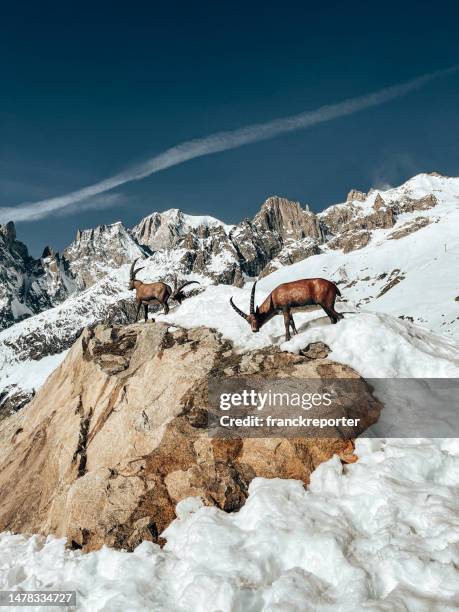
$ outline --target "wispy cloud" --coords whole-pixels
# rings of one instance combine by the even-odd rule
[[[0,224],[10,220],[21,221],[31,221],[44,217],[71,206],[78,202],[84,201],[116,188],[126,183],[143,179],[153,174],[195,158],[237,148],[248,144],[270,139],[283,134],[306,128],[380,105],[405,95],[425,85],[435,79],[448,76],[457,71],[459,66],[453,67],[423,75],[410,81],[383,89],[367,95],[345,100],[336,104],[326,105],[314,110],[260,124],[243,127],[232,131],[220,132],[205,137],[184,142],[168,149],[143,163],[94,184],[61,196],[23,204],[13,207],[0,207]]]

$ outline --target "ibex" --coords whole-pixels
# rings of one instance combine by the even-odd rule
[[[318,305],[323,308],[333,324],[342,319],[343,315],[335,311],[334,307],[336,296],[341,296],[340,291],[334,283],[322,278],[304,279],[281,284],[273,290],[259,307],[254,308],[256,281],[253,285],[250,302],[250,313],[247,315],[236,306],[231,297],[230,302],[235,311],[249,323],[253,332],[257,332],[264,324],[277,314],[283,313],[286,333],[285,337],[286,341],[290,340],[290,326],[294,334],[298,334],[290,311],[311,305]]]
[[[138,258],[132,263],[130,270],[130,275],[129,290],[136,290],[136,295],[137,309],[135,322],[137,322],[141,306],[144,305],[145,323],[148,319],[148,307],[154,300],[164,306],[164,315],[169,313],[168,299],[174,299],[180,304],[186,296],[183,292],[185,286],[195,283],[199,284],[198,281],[188,281],[182,284],[178,288],[177,283],[177,277],[175,277],[173,290],[168,284],[162,282],[144,283],[140,280],[136,279],[136,275],[143,267],[135,269],[135,265]]]

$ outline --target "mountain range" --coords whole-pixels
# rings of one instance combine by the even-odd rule
[[[223,286],[220,293],[226,305],[228,288],[236,295],[258,277],[260,290],[287,276],[324,276],[336,282],[349,306],[386,312],[454,338],[459,325],[459,287],[457,278],[459,202],[459,179],[433,173],[417,175],[399,187],[365,193],[351,189],[345,202],[333,205],[317,214],[298,202],[275,196],[267,199],[253,218],[231,226],[210,216],[193,216],[176,209],[152,213],[130,229],[116,223],[78,231],[75,240],[59,254],[47,246],[39,259],[32,258],[24,244],[17,240],[14,224],[0,225],[0,346],[1,352],[0,401],[7,410],[22,404],[56,366],[84,327],[105,320],[124,323],[133,318],[133,295],[127,291],[129,266],[134,259],[141,258],[144,269],[138,277],[146,281],[161,280],[172,282],[173,275],[201,282],[199,290],[216,294],[212,286]],[[188,299],[177,313],[188,311]],[[228,316],[238,316],[228,309]]]

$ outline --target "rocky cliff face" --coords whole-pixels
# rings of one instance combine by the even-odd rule
[[[95,549],[103,544],[132,549],[144,539],[158,541],[161,533],[174,517],[175,503],[188,496],[201,496],[206,503],[231,512],[245,503],[249,482],[256,476],[302,479],[306,483],[313,468],[336,453],[345,461],[354,461],[353,446],[349,441],[325,439],[240,439],[224,440],[207,436],[207,416],[209,408],[208,382],[222,376],[329,378],[359,378],[354,370],[325,359],[326,352],[306,357],[268,349],[239,354],[215,332],[206,328],[187,330],[162,324],[138,325],[124,327],[101,325],[85,331],[62,363],[26,408],[0,422],[0,530],[54,534],[65,537],[73,548]]]
[[[418,198],[410,191],[382,196],[380,192],[363,193],[352,189],[345,203],[330,207],[320,214],[315,214],[299,203],[275,196],[267,199],[253,219],[246,219],[235,225],[227,225],[210,216],[190,216],[176,209],[149,215],[130,231],[118,223],[78,232],[74,242],[65,249],[61,257],[48,248],[38,261],[30,257],[25,246],[16,240],[13,224],[0,228],[0,275],[3,281],[0,297],[0,330],[21,319],[59,304],[69,296],[87,289],[137,258],[146,258],[159,276],[145,280],[170,280],[173,273],[184,276],[192,274],[207,278],[214,283],[242,285],[245,277],[265,276],[278,268],[321,253],[325,248],[340,249],[345,253],[362,248],[371,241],[373,230],[392,228],[400,215],[416,211],[424,211],[437,205],[435,193],[425,193]],[[415,232],[420,224],[410,228]]]
[[[161,213],[155,213],[145,218],[131,232],[138,243],[147,247],[153,252],[164,251],[174,251],[176,261],[184,274],[194,273],[207,275],[216,282],[239,285],[243,282],[243,275],[255,276],[261,273],[268,263],[284,249],[293,250],[295,242],[300,241],[306,237],[315,242],[321,242],[323,237],[320,224],[315,215],[296,202],[292,202],[284,198],[273,197],[267,199],[255,217],[251,220],[247,219],[236,225],[229,226],[211,217],[203,216],[193,217],[175,209]],[[297,257],[305,257],[310,255],[310,249],[303,250],[301,243],[296,248]]]
[[[47,247],[44,251],[41,258],[35,259],[29,255],[27,248],[24,244],[16,239],[16,231],[13,222],[0,226],[0,329],[10,326],[15,322],[31,315],[52,307],[60,303],[70,295],[75,288],[67,265],[53,250]]]
[[[132,262],[134,259],[145,256],[149,253],[135,242],[121,223],[115,223],[111,225],[101,225],[94,229],[78,231],[75,241],[64,250],[63,257],[67,262],[71,273],[80,290],[86,289],[115,269],[120,267],[124,264]]]

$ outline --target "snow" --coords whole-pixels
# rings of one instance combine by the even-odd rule
[[[214,217],[207,215],[191,215],[184,213],[183,218],[187,226],[191,227],[196,229],[201,226],[210,227],[216,227],[218,226],[223,227],[226,233],[229,233],[234,226],[235,225],[226,224],[218,219]]]
[[[1,380],[2,386],[16,385],[25,390],[35,390],[39,389],[50,375],[63,361],[68,352],[67,350],[54,355],[49,355],[39,360],[28,360],[16,363],[13,367],[5,368],[2,372]]]
[[[295,314],[295,320],[303,335],[285,349],[297,351],[299,342],[321,339],[331,345],[333,357],[374,376],[407,376],[448,375],[457,371],[457,345],[459,339],[459,278],[456,271],[459,257],[459,179],[419,174],[400,187],[370,192],[364,202],[353,202],[365,214],[369,213],[378,192],[388,202],[403,202],[406,198],[417,199],[433,192],[439,204],[428,210],[402,214],[393,228],[373,231],[371,241],[365,248],[345,254],[322,245],[323,253],[289,266],[282,266],[277,259],[272,263],[279,268],[257,284],[257,304],[278,284],[300,278],[325,277],[338,283],[345,303],[338,301],[336,309],[352,313],[333,330],[321,311]],[[122,299],[133,300],[133,294],[127,291],[128,266],[111,269],[112,262],[96,264],[97,275],[107,275],[88,290],[71,296],[62,304],[14,325],[0,333],[0,389],[7,377],[14,376],[16,364],[29,358],[23,349],[25,338],[35,345],[38,339],[46,345],[56,344],[55,352],[80,329],[104,317],[107,307]],[[236,303],[247,311],[251,281],[242,289],[227,286],[208,287],[202,295],[184,302],[179,309],[174,308],[167,318],[157,318],[188,327],[203,325],[217,328],[241,350],[283,343],[284,331],[282,317],[276,317],[257,334],[252,334],[247,324],[229,307],[229,297],[234,296]],[[157,251],[141,263],[145,268],[138,277],[146,282],[171,278],[174,273],[183,277],[183,262],[188,254],[185,249],[174,248]],[[222,223],[212,217],[187,215],[175,209],[160,213],[164,220],[178,220],[184,226],[217,225]],[[96,229],[109,239],[119,235],[129,259],[139,256],[132,239],[119,223]],[[207,270],[215,274],[223,273],[238,254],[225,250],[209,258]],[[401,239],[388,239],[392,233],[417,217],[427,218],[431,224]],[[355,337],[365,340],[365,350],[373,353],[373,359],[367,364],[354,341]],[[202,289],[212,281],[207,277],[192,273],[186,280],[200,280]],[[399,323],[399,316],[412,317],[417,327],[411,327],[407,320]],[[28,367],[42,371],[40,363],[28,360]],[[89,240],[92,230],[85,230],[80,237]],[[387,290],[389,279],[401,279]],[[31,388],[25,379],[17,382],[24,388]],[[456,345],[449,343],[436,334],[449,337]]]
[[[167,541],[164,549],[145,541],[132,554],[107,548],[88,554],[65,549],[65,541],[51,537],[0,534],[0,589],[77,589],[80,610],[95,611],[215,612],[392,611],[446,612],[455,610],[459,595],[459,439],[358,439],[356,441],[357,463],[343,466],[336,456],[316,469],[306,490],[299,481],[254,479],[251,483],[247,503],[239,512],[227,514],[214,507],[204,507],[198,498],[189,498],[177,504],[177,518],[163,534]],[[229,306],[230,297],[247,313],[252,282],[240,289],[226,285],[211,286],[164,315],[154,317],[175,326],[215,328],[241,351],[275,345],[295,353],[311,342],[321,341],[331,346],[331,359],[350,365],[366,378],[459,377],[459,317],[457,263],[459,252],[459,180],[420,174],[398,188],[371,192],[364,202],[353,202],[366,215],[379,192],[387,203],[434,193],[440,203],[434,209],[400,215],[395,228],[374,231],[367,247],[347,254],[325,248],[324,253],[278,269],[257,283],[257,304],[279,283],[301,278],[322,276],[338,282],[345,301],[337,301],[337,310],[344,312],[344,319],[333,326],[321,309],[293,314],[299,334],[286,343],[282,316],[275,317],[256,334]],[[21,353],[12,348],[21,338],[41,333],[44,339],[58,337],[60,326],[77,328],[93,322],[106,305],[130,296],[126,289],[127,265],[83,293],[48,311],[21,322],[0,334],[2,382],[36,386],[59,364],[65,353],[37,361],[21,361]],[[151,281],[178,270],[181,253],[158,253],[144,262],[143,279]],[[389,235],[416,217],[429,217],[430,225],[399,240],[389,240]],[[188,226],[221,223],[212,218],[184,216]],[[400,282],[380,295],[393,271],[397,269]],[[224,254],[212,264],[219,269],[224,263]],[[398,318],[412,316],[416,324]],[[210,281],[192,275],[204,285]]]
[[[179,309],[171,310],[169,314],[156,316],[156,320],[186,327],[205,326],[215,328],[226,338],[232,341],[240,351],[250,350],[278,344],[284,350],[296,353],[311,342],[324,341],[332,350],[330,358],[353,367],[363,376],[368,378],[391,377],[459,377],[459,345],[454,341],[390,315],[365,311],[345,311],[344,319],[335,325],[331,325],[328,318],[322,310],[295,313],[294,317],[299,334],[289,342],[284,342],[285,330],[282,316],[273,317],[258,333],[253,333],[248,323],[229,306],[229,299],[233,296],[236,304],[247,313],[250,299],[250,285],[243,289],[220,285],[207,287],[206,291],[183,302]],[[276,276],[276,272],[257,283],[258,304],[264,299],[274,283],[271,277]],[[344,310],[343,304],[337,303],[337,311]]]
[[[230,612],[373,611],[406,610],[424,612],[446,612],[455,610],[459,595],[459,503],[457,493],[459,485],[459,440],[357,440],[358,463],[345,466],[335,457],[317,468],[306,490],[300,481],[258,478],[251,482],[248,501],[238,513],[226,513],[214,507],[205,507],[198,498],[189,498],[177,504],[177,518],[162,535],[168,540],[163,550],[147,541],[131,553],[106,548],[87,554],[65,549],[64,540],[48,537],[1,534],[0,539],[0,589],[76,589],[80,611]]]
[[[344,314],[345,318],[338,325],[331,325],[323,318],[311,322],[311,329],[292,338],[292,340],[281,345],[282,350],[297,352],[311,342],[321,341],[332,347],[331,358],[352,367],[366,378],[394,377],[431,378],[453,378],[459,376],[459,346],[452,341],[391,316],[377,313],[355,313]]]

